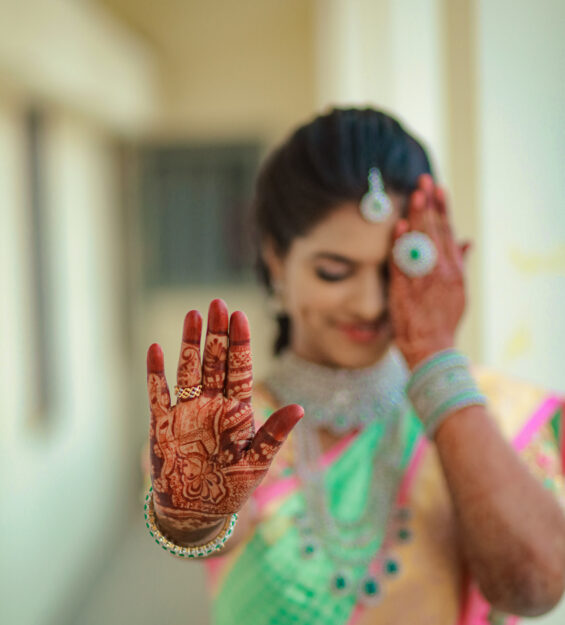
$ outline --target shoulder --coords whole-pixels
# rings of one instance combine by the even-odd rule
[[[498,424],[506,438],[512,442],[513,446],[533,473],[545,487],[554,492],[561,505],[565,507],[565,485],[563,474],[565,456],[560,448],[563,444],[563,426],[565,422],[565,397],[540,386],[486,367],[473,367],[474,374],[480,388],[487,398],[489,411]]]
[[[482,365],[472,365],[472,372],[482,393],[486,396],[490,413],[497,423],[506,437],[511,439],[517,436],[521,430],[549,400],[553,399],[556,406],[565,402],[565,398],[559,398],[558,395],[541,386]]]

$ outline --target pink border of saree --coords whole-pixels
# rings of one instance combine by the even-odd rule
[[[533,439],[535,435],[551,418],[555,414],[559,407],[563,408],[562,424],[565,424],[565,404],[562,398],[556,395],[552,395],[543,402],[514,439],[513,446],[517,451],[523,451]],[[476,585],[472,584],[467,595],[466,600],[461,612],[457,625],[489,625],[488,617],[491,607],[480,593]],[[565,474],[565,447],[563,439],[563,426],[561,432],[561,453],[562,469]],[[509,615],[503,625],[516,625],[520,621],[519,617]]]

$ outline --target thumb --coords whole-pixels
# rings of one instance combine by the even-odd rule
[[[302,407],[296,404],[290,404],[274,412],[258,431],[254,438],[250,449],[261,455],[265,455],[261,445],[266,445],[271,449],[279,447],[284,442],[291,431],[304,415],[304,411]]]

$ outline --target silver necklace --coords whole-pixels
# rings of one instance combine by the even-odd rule
[[[294,432],[298,475],[304,488],[305,509],[296,519],[301,542],[301,555],[305,558],[316,558],[323,550],[333,563],[334,573],[329,583],[334,594],[355,594],[361,602],[373,604],[382,598],[383,577],[398,575],[399,561],[390,553],[394,538],[403,541],[410,539],[409,511],[395,508],[394,500],[402,472],[399,465],[402,441],[402,413],[408,408],[404,390],[408,377],[408,370],[398,351],[392,348],[374,367],[357,370],[332,369],[307,362],[288,352],[279,359],[272,373],[266,380],[267,385],[281,403],[299,403],[305,408],[305,416]],[[318,465],[321,454],[318,428],[323,427],[338,435],[376,423],[382,428],[382,435],[374,452],[367,504],[357,519],[341,519],[332,513],[325,487],[325,473]],[[354,570],[366,571],[361,579],[354,579]],[[371,562],[375,565],[377,570],[369,572],[368,567]]]
[[[314,421],[317,426],[325,428],[338,436],[364,426],[373,421],[390,415],[404,398],[404,389],[408,380],[408,372],[402,357],[396,349],[390,349],[384,357],[374,366],[356,370],[329,368],[306,361],[287,350],[278,360],[267,382],[281,403],[298,403],[305,408],[307,421]]]

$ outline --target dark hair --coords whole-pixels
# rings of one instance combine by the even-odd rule
[[[376,167],[380,170],[386,189],[409,195],[416,187],[418,178],[422,173],[431,173],[431,166],[425,150],[417,140],[405,131],[398,121],[385,113],[371,109],[334,109],[295,130],[285,142],[272,152],[263,165],[258,177],[253,205],[259,245],[268,237],[278,254],[285,255],[295,237],[304,235],[339,205],[349,201],[359,202],[368,189],[369,168]],[[279,335],[275,344],[275,354],[281,351],[289,344],[290,320],[286,315],[279,315]],[[272,285],[268,269],[259,252],[258,269],[261,281],[272,291]]]

